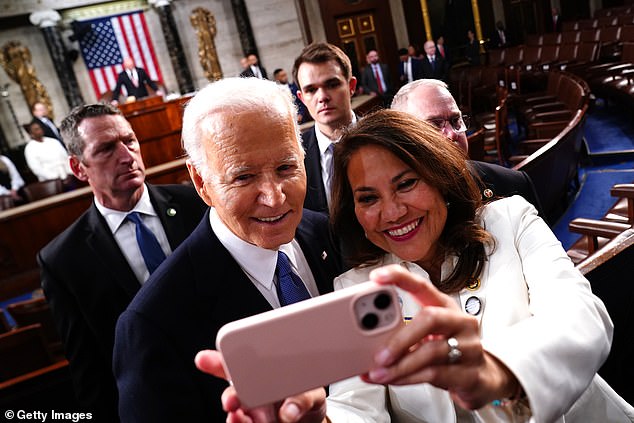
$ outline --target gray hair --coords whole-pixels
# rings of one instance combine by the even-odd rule
[[[191,163],[205,179],[209,179],[209,171],[205,157],[203,140],[214,136],[214,128],[217,123],[219,113],[230,113],[234,115],[239,115],[255,111],[268,115],[272,119],[277,118],[282,120],[291,119],[300,149],[303,153],[299,129],[297,122],[297,109],[293,101],[291,93],[288,88],[273,81],[264,80],[257,78],[235,78],[226,78],[210,84],[201,90],[188,102],[183,115],[182,136],[182,145]]]
[[[78,106],[71,110],[68,116],[63,119],[60,126],[62,137],[70,153],[80,158],[82,157],[86,141],[79,132],[78,128],[84,119],[95,117],[110,115],[115,115],[124,116],[119,109],[109,104],[103,103],[97,103],[93,104],[87,104]]]
[[[422,86],[435,87],[449,91],[448,85],[443,81],[436,79],[431,79],[419,79],[408,83],[399,89],[393,98],[390,108],[398,111],[407,112],[407,104],[409,100],[409,97],[413,91]]]

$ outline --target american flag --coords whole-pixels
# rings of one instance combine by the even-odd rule
[[[144,68],[153,81],[162,81],[162,77],[143,12],[138,11],[120,15],[104,17],[83,22],[90,24],[90,32],[80,40],[81,53],[88,68],[93,87],[98,98],[108,91],[114,89],[118,73],[123,70],[122,62],[125,57],[133,57],[136,66]]]

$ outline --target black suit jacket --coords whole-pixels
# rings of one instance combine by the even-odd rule
[[[250,66],[243,70],[240,74],[241,77],[254,77],[256,76],[251,69],[251,67]],[[265,69],[262,66],[258,65],[259,68],[263,78],[268,79],[267,73]]]
[[[424,78],[423,69],[421,60],[411,57],[411,64],[412,76],[413,80],[416,80]],[[406,71],[407,61],[399,63],[399,79],[403,85],[408,84],[408,77]]]
[[[422,64],[423,77],[426,78],[437,79],[445,81],[447,78],[448,69],[448,65],[446,61],[442,56],[436,55],[435,58],[435,65],[434,67],[426,56],[421,60]]]
[[[158,88],[158,85],[152,80],[150,78],[146,71],[142,68],[137,67],[136,69],[138,78],[138,86],[135,86],[125,70],[118,74],[116,86],[113,91],[113,100],[118,100],[121,93],[121,89],[124,85],[129,96],[133,96],[138,99],[146,97],[149,95],[146,85],[147,83],[155,92]]]
[[[199,350],[214,348],[217,331],[226,323],[272,309],[270,305],[220,242],[212,230],[207,213],[200,224],[191,235],[155,272],[120,318],[117,325],[113,366],[120,394],[120,414],[123,422],[224,422],[226,417],[220,402],[221,394],[227,385],[225,381],[206,374],[195,368],[194,357]],[[320,294],[333,290],[333,278],[341,272],[341,263],[333,248],[334,243],[329,235],[327,216],[304,209],[303,218],[296,232],[296,239],[299,243],[315,278]]]
[[[111,367],[115,327],[118,316],[122,313],[140,288],[140,284],[117,244],[104,218],[93,204],[80,218],[39,252],[38,259],[41,270],[42,286],[53,313],[58,331],[63,340],[76,393],[81,405],[93,413],[93,418],[100,422],[117,422],[117,391]],[[148,186],[151,201],[163,225],[173,251],[193,230],[207,208],[192,187],[183,185]],[[172,208],[176,213],[168,212]]]
[[[533,184],[529,176],[524,172],[511,169],[495,164],[478,161],[468,161],[473,174],[479,177],[481,181],[482,197],[485,201],[502,197],[508,197],[514,195],[520,195],[534,206],[537,210],[540,216],[545,220],[545,216]]]
[[[328,214],[329,213],[326,193],[321,174],[321,157],[315,131],[318,129],[314,126],[302,133],[302,142],[305,152],[305,157],[304,161],[307,178],[307,186],[306,195],[303,207],[311,210]]]

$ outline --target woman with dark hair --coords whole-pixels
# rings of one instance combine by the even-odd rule
[[[460,151],[433,127],[405,114],[384,109],[362,119],[335,145],[331,216],[335,230],[342,240],[354,268],[335,279],[335,290],[371,279],[398,285],[406,325],[376,355],[376,367],[367,374],[332,384],[326,412],[331,421],[397,422],[548,421],[631,421],[634,411],[596,373],[609,352],[613,327],[604,305],[591,291],[588,281],[576,270],[552,232],[529,203],[517,195],[482,205],[480,193]]]

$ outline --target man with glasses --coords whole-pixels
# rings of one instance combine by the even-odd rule
[[[410,113],[416,117],[433,125],[468,155],[468,143],[466,133],[468,126],[468,118],[462,114],[450,92],[446,83],[435,79],[421,79],[409,83],[403,86],[394,97],[391,107],[394,110]],[[533,204],[543,218],[541,206],[530,177],[524,171],[518,171],[494,164],[478,161],[469,161],[472,173],[481,179],[482,196],[484,201],[500,197],[506,197],[514,195],[520,195]]]

